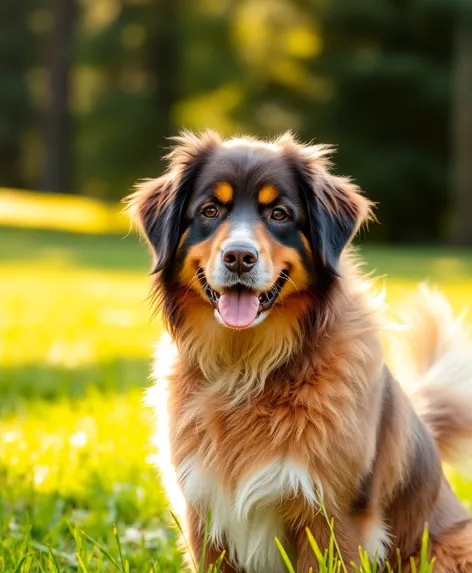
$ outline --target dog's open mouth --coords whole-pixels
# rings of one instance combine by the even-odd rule
[[[288,272],[283,270],[277,280],[269,291],[262,292],[258,292],[242,285],[238,285],[230,288],[222,292],[218,292],[211,288],[206,279],[203,269],[199,269],[197,274],[207,297],[210,302],[220,315],[225,324],[233,328],[245,328],[251,325],[254,321],[261,313],[270,309],[277,299],[284,284],[288,279]]]

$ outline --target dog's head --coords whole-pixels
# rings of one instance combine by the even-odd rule
[[[176,139],[176,146],[169,156],[169,168],[160,178],[143,182],[130,199],[132,212],[155,254],[156,288],[164,302],[164,312],[172,326],[189,300],[214,314],[216,320],[229,328],[240,329],[258,325],[274,312],[285,313],[300,299],[320,295],[338,276],[341,253],[369,213],[370,205],[349,180],[329,174],[326,146],[302,146],[288,134],[270,143],[245,138],[223,141],[216,133],[208,132],[199,137],[188,133]]]

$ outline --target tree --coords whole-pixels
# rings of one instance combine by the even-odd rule
[[[163,166],[159,162],[164,147],[169,145],[168,137],[175,134],[174,107],[180,98],[182,34],[180,29],[181,21],[180,0],[145,0],[138,2],[103,2],[104,10],[111,5],[116,6],[116,13],[112,13],[106,21],[94,21],[96,0],[86,0],[83,5],[81,25],[76,54],[78,89],[87,105],[78,107],[75,146],[77,165],[77,184],[83,193],[103,198],[122,198],[138,178],[157,175]]]
[[[371,198],[378,203],[377,213],[380,224],[371,227],[369,235],[375,239],[395,242],[432,241],[444,232],[448,200],[450,78],[450,67],[452,27],[450,13],[430,5],[429,1],[383,0],[335,0],[318,9],[324,46],[322,55],[313,62],[313,71],[331,86],[331,97],[313,111],[317,124],[317,137],[339,147],[334,159],[340,171],[351,174]]]
[[[472,9],[465,9],[458,12],[456,17],[454,41],[453,92],[453,103],[451,116],[452,130],[453,164],[452,200],[451,217],[452,222],[451,239],[455,244],[466,245],[472,245]]]
[[[31,54],[35,52],[34,38],[27,26],[27,16],[31,7],[29,0],[3,0],[0,4],[0,152],[0,185],[18,187],[23,187],[28,183],[23,170],[23,140],[28,129],[32,118],[32,106],[27,83],[27,72],[32,62]]]
[[[53,22],[49,40],[47,64],[48,82],[48,99],[45,113],[44,130],[45,135],[43,188],[50,191],[61,192],[68,192],[72,191],[71,172],[71,148],[72,132],[70,106],[70,72],[72,64],[72,51],[73,27],[76,14],[76,7],[75,0],[54,0],[52,11]]]

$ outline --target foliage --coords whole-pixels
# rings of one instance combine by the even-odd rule
[[[183,127],[194,129],[217,128],[227,135],[242,131],[267,136],[289,129],[299,132],[304,139],[337,144],[339,171],[352,175],[375,201],[379,201],[381,225],[373,229],[372,238],[391,241],[423,241],[445,237],[461,204],[451,201],[452,165],[457,150],[451,146],[453,116],[459,126],[469,107],[468,90],[462,102],[452,97],[456,90],[454,37],[456,25],[470,13],[467,0],[278,0],[274,1],[246,0],[155,0],[63,0],[75,5],[73,38],[64,38],[65,46],[56,45],[56,52],[67,51],[70,92],[69,112],[72,116],[73,190],[82,194],[104,198],[121,198],[138,178],[158,175],[162,167],[160,159],[168,138]],[[6,1],[0,45],[1,107],[8,111],[0,123],[1,184],[35,186],[45,179],[43,157],[59,161],[59,156],[46,149],[52,122],[59,121],[51,107],[52,96],[48,81],[53,67],[47,56],[60,2],[49,0],[39,5],[30,0]],[[56,141],[62,149],[70,142]]]

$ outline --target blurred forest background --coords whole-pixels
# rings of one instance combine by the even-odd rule
[[[472,0],[39,0],[2,0],[0,6],[0,185],[85,195],[113,201],[124,196],[137,178],[158,175],[165,140],[183,127],[193,129],[215,128],[227,135],[245,131],[268,137],[291,128],[304,139],[335,144],[339,150],[334,158],[340,172],[352,175],[371,198],[380,203],[378,214],[381,225],[372,226],[371,238],[387,242],[445,242],[472,245]]]

